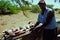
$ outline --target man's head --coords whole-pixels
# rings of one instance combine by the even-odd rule
[[[45,3],[39,2],[38,4],[41,9],[41,10],[45,10],[46,8],[46,3],[44,2]]]

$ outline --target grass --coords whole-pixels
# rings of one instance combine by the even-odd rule
[[[31,12],[35,13],[39,13],[40,11],[40,9],[38,5],[32,5]]]

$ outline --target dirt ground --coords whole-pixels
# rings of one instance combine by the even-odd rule
[[[27,12],[27,14],[29,17],[30,18],[25,17],[21,11],[20,13],[11,15],[0,15],[0,34],[5,30],[7,30],[13,28],[18,27],[22,25],[27,25],[27,24],[31,19],[33,23],[35,23],[37,19],[38,13],[35,13]],[[56,15],[56,19],[60,19],[60,14],[58,14],[56,13],[55,17]]]

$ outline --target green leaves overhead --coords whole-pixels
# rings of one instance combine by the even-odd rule
[[[14,14],[18,13],[17,7],[18,9],[18,7],[14,5],[9,1],[5,0],[7,1],[3,0],[5,1],[0,1],[0,8],[1,12],[0,13],[3,14],[7,14],[7,12],[10,12],[8,14]]]
[[[14,1],[19,4],[20,7],[24,15],[27,17],[27,14],[25,12],[25,8],[21,7],[24,6],[29,6],[31,3],[27,1],[23,0],[12,0],[13,3]]]

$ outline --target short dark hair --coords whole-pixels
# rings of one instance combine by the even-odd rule
[[[46,6],[46,5],[45,1],[44,3],[39,2],[38,5],[41,6],[41,5]]]

